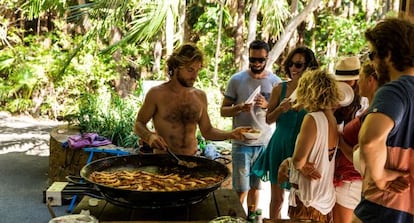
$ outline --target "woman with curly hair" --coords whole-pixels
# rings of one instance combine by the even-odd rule
[[[305,72],[299,82],[297,89],[297,102],[295,106],[301,105],[308,112],[305,116],[300,129],[292,157],[285,160],[280,166],[279,171],[280,180],[284,180],[288,177],[291,184],[289,199],[289,218],[295,220],[313,220],[319,222],[331,222],[332,218],[331,211],[335,203],[335,189],[333,183],[333,178],[335,159],[334,160],[339,141],[339,134],[337,129],[336,120],[333,113],[334,109],[338,107],[340,100],[340,95],[336,80],[333,75],[324,70],[314,70]]]

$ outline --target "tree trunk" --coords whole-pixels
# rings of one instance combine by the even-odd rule
[[[77,32],[83,34],[84,34],[88,31],[89,31],[91,26],[88,15],[87,13],[83,13],[80,23],[77,27]],[[82,5],[86,4],[86,1],[84,0],[78,0],[78,5]],[[81,10],[83,10],[82,8]]]
[[[288,47],[287,52],[289,52],[294,48],[297,46],[298,40],[301,37],[298,35],[304,35],[303,33],[299,33],[297,29],[296,29],[294,33],[292,35],[288,43]],[[290,7],[290,11],[292,16],[296,16],[298,13],[298,0],[293,0],[291,3]]]
[[[218,28],[217,41],[215,56],[215,63],[213,77],[213,82],[214,86],[218,86],[218,70],[220,59],[220,49],[221,39],[222,25],[223,11],[224,5],[222,4],[220,4],[220,11]]]
[[[239,64],[239,70],[243,69],[241,62],[243,58],[243,49],[244,49],[243,45],[244,43],[243,38],[244,18],[244,0],[237,0],[237,20],[235,38],[235,48],[234,46],[235,64]]]
[[[112,56],[113,58],[117,63],[116,71],[117,71],[119,75],[119,79],[115,80],[115,87],[116,91],[120,97],[124,98],[128,96],[134,89],[136,86],[136,79],[132,77],[128,74],[128,70],[124,67],[120,65],[120,61],[122,60],[122,54],[120,49],[117,49]],[[122,39],[122,34],[119,28],[115,27],[111,30],[111,37],[110,44],[114,44]]]
[[[257,0],[253,0],[251,7],[249,16],[248,29],[248,33],[247,40],[244,52],[240,62],[241,62],[241,66],[243,70],[248,69],[248,68],[249,62],[248,64],[249,47],[250,43],[255,40],[256,36],[257,28],[256,30],[257,24],[258,6],[258,2]]]
[[[298,26],[315,10],[319,4],[321,0],[312,0],[304,9],[304,10],[291,20],[285,28],[285,30],[278,41],[272,49],[269,54],[268,63],[266,66],[266,69],[271,70],[274,63],[283,51],[284,50],[292,35],[295,31]]]
[[[165,30],[166,40],[166,53],[167,57],[172,54],[174,46],[174,17],[172,12],[170,8],[167,12],[165,26],[166,26]]]
[[[189,36],[190,36],[188,31],[189,31],[186,27],[186,2],[185,0],[181,0],[180,2],[179,0],[178,11],[178,33],[180,46],[183,42],[187,42],[189,40]]]
[[[367,22],[371,21],[371,19],[375,11],[375,5],[374,1],[370,0],[366,0],[366,12],[365,19]]]
[[[162,40],[160,39],[158,39],[155,44],[154,49],[154,63],[152,71],[154,72],[152,73],[158,76],[158,77],[162,77],[161,66],[162,48]]]
[[[402,17],[408,19],[412,22],[414,22],[414,0],[401,0],[400,3],[400,14],[399,12],[400,17]]]

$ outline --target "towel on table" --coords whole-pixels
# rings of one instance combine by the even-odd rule
[[[93,147],[97,147],[110,144],[113,142],[102,136],[100,136],[96,133],[85,133],[77,135],[69,136],[68,139],[69,148],[75,149],[79,149],[84,148],[89,146]]]

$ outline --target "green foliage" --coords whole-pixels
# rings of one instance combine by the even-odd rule
[[[31,100],[30,99],[18,98],[9,103],[6,108],[7,110],[13,113],[21,113],[26,111],[30,109],[32,106],[33,105]]]
[[[32,44],[28,46],[23,45],[18,45],[13,48],[5,48],[0,51],[0,74],[4,79],[0,85],[0,96],[1,104],[8,110],[12,112],[23,112],[30,108],[33,103],[29,102],[32,99],[33,93],[37,88],[41,87],[45,80],[44,75],[44,61],[40,61],[42,48],[39,44]],[[11,99],[10,104],[5,102]]]
[[[205,11],[199,17],[193,28],[196,32],[200,34],[200,39],[198,43],[205,54],[205,70],[199,74],[199,81],[202,82],[201,87],[206,88],[211,87],[212,84],[211,79],[212,78],[215,66],[215,56],[217,44],[218,26],[220,7],[217,5],[205,6]],[[218,86],[225,86],[229,77],[237,71],[237,66],[234,65],[234,38],[226,32],[221,32],[221,40],[218,69]],[[228,10],[223,10],[223,27],[228,26],[230,22],[230,16]]]
[[[163,74],[152,73],[154,40],[161,40],[165,32],[165,20],[168,11],[174,14],[174,21],[179,22],[177,1],[131,0],[88,1],[83,5],[77,5],[77,1],[53,0],[8,1],[0,0],[4,12],[0,17],[0,32],[6,34],[0,36],[0,104],[2,108],[14,112],[29,112],[54,118],[61,116],[77,115],[83,132],[96,132],[111,139],[117,146],[136,147],[137,139],[132,130],[140,100],[135,95],[121,100],[113,91],[121,69],[134,67],[142,79],[163,79]],[[229,8],[224,7],[218,70],[218,83],[213,83],[212,79],[216,64],[215,57],[217,46],[220,7],[215,1],[187,1],[188,9],[186,17],[197,42],[205,54],[205,69],[200,72],[196,86],[207,93],[209,104],[209,113],[213,126],[227,130],[231,125],[231,118],[221,118],[219,112],[223,97],[222,93],[231,75],[237,72],[237,66],[234,62],[234,22]],[[353,1],[358,9],[356,14],[349,18],[332,14],[339,14],[328,7],[316,12],[315,27],[305,33],[305,45],[314,46],[322,64],[327,64],[334,59],[329,57],[360,53],[367,48],[363,32],[371,23],[366,22],[360,1]],[[276,39],[290,15],[286,8],[286,1],[261,1],[258,30]],[[20,19],[40,17],[40,24],[45,23],[45,15],[52,19],[54,27],[47,33],[40,28],[40,35],[25,36],[26,32],[13,19],[15,10],[24,15]],[[79,25],[70,22],[81,22],[86,14],[92,27],[86,34],[79,34]],[[113,40],[111,34],[115,27],[123,36],[122,40],[110,45]],[[66,11],[69,4],[68,19],[61,17],[52,17]],[[120,53],[121,57],[115,60],[111,55],[101,52]],[[60,31],[74,25],[73,33]],[[330,55],[328,46],[335,46],[334,55]],[[298,8],[303,8],[302,0]],[[348,5],[350,1],[342,2]]]
[[[365,21],[364,13],[361,12],[349,18],[335,15],[329,10],[326,10],[319,13],[316,19],[317,27],[311,32],[307,33],[307,39],[311,41],[311,35],[315,38],[317,55],[327,55],[328,45],[335,44],[337,56],[352,55],[360,55],[367,47],[363,31],[374,23]],[[327,64],[333,61],[335,58],[325,57],[321,59],[322,64]]]
[[[99,95],[93,94],[85,94],[80,98],[79,111],[77,115],[82,132],[95,132],[110,139],[113,143],[113,144],[124,147],[136,148],[138,144],[138,136],[135,135],[133,130],[138,107],[141,103],[138,97],[132,95],[127,98],[122,99],[118,95],[108,91],[109,92],[103,92]]]
[[[14,112],[21,112],[25,111],[17,108],[34,109],[39,109],[36,115],[46,115],[52,118],[62,115],[62,116],[74,113],[78,110],[78,105],[77,101],[80,95],[84,93],[96,93],[112,87],[114,80],[119,77],[115,68],[118,64],[114,61],[110,55],[102,55],[98,53],[100,46],[96,43],[92,42],[80,52],[74,58],[64,74],[60,73],[61,68],[65,63],[70,53],[68,48],[72,45],[76,45],[80,42],[80,38],[73,38],[59,31],[56,31],[42,36],[28,36],[24,38],[24,42],[11,47],[0,50],[0,75],[3,79],[0,83],[0,103],[7,110]],[[40,107],[33,107],[37,103],[25,103],[25,106],[16,106],[18,99],[31,99],[40,101]]]

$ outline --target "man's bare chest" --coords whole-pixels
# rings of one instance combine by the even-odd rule
[[[177,98],[169,97],[163,99],[163,103],[158,106],[159,110],[159,114],[163,120],[172,123],[189,124],[198,123],[200,119],[203,107],[202,103],[197,97],[193,96],[188,96],[186,97]]]

